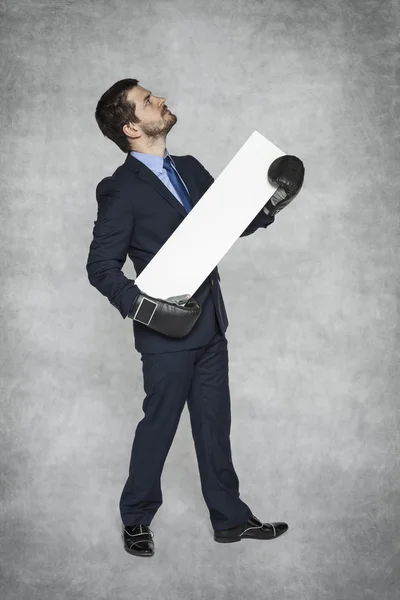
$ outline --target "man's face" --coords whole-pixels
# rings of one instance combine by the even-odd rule
[[[161,97],[155,96],[147,89],[138,85],[129,91],[128,96],[128,100],[134,100],[136,107],[135,113],[141,122],[133,124],[144,138],[151,138],[165,137],[177,121],[177,117],[172,113],[166,110],[165,97]]]

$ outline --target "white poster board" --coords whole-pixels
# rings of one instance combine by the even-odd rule
[[[193,294],[232,246],[278,188],[269,183],[267,175],[269,167],[274,160],[285,153],[255,130],[206,192],[135,280],[139,289],[150,296],[163,299],[184,294]]]

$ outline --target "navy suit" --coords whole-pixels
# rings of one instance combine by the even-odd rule
[[[192,331],[185,338],[168,338],[133,320],[133,330],[136,350],[141,353],[144,389],[146,394],[143,404],[144,417],[137,426],[132,448],[128,479],[122,493],[120,503],[121,518],[125,525],[149,524],[162,502],[160,479],[164,463],[171,445],[186,401],[188,405],[203,494],[214,530],[232,527],[252,517],[250,509],[239,497],[239,482],[233,467],[229,439],[231,422],[226,331],[228,320],[219,283],[220,277],[216,266],[192,296],[202,304],[202,312]],[[140,289],[122,273],[122,268],[129,254],[137,277],[187,215],[186,210],[150,168],[128,153],[126,160],[112,175],[101,180],[96,189],[98,211],[86,266],[90,283],[106,297],[125,319]],[[191,155],[172,157],[195,205],[215,180],[209,172]],[[261,227],[265,228],[275,220],[261,211],[240,236],[245,237]]]

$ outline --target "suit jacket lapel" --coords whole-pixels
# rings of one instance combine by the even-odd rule
[[[182,205],[158,177],[154,174],[152,170],[135,157],[128,153],[124,164],[141,179],[150,185],[174,208],[180,212],[183,217],[187,215],[185,208]],[[197,203],[199,199],[199,193],[194,180],[183,164],[182,157],[171,155],[174,161],[178,171],[188,189],[193,205]]]

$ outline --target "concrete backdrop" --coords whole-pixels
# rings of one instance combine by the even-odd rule
[[[1,514],[1,596],[3,600],[152,599],[394,600],[400,594],[399,373],[399,5],[393,0],[286,1],[170,1],[1,1],[1,119],[3,164],[1,182],[2,269]],[[226,546],[215,543],[201,492],[187,406],[162,474],[164,503],[150,526],[155,535],[156,555],[146,562],[125,553],[120,536],[119,497],[126,479],[132,439],[142,412],[143,392],[140,357],[134,349],[131,326],[87,280],[85,266],[97,208],[95,185],[125,160],[125,155],[101,134],[93,115],[100,95],[117,80],[136,77],[143,86],[165,97],[179,120],[166,141],[173,154],[194,154],[216,178],[255,128],[287,153],[299,155],[306,165],[306,181],[298,199],[278,215],[275,225],[238,241],[220,263],[221,284],[228,311],[232,418],[232,449],[242,497],[262,521],[286,520],[291,530],[273,542],[246,541]],[[129,260],[123,270],[133,280],[136,274]]]

